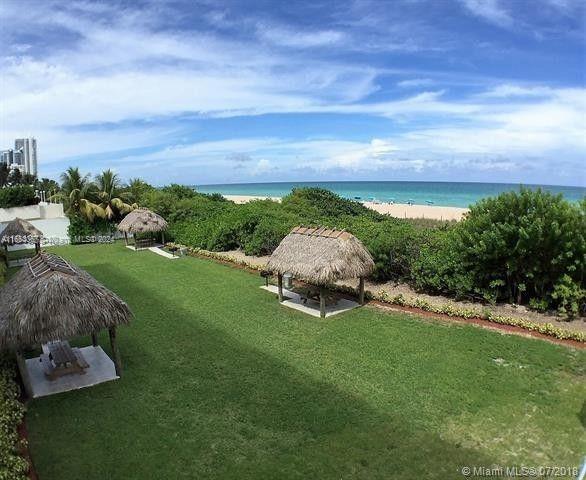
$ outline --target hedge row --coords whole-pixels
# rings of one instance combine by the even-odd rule
[[[376,300],[391,304],[421,309],[428,312],[447,315],[453,317],[459,317],[467,319],[476,318],[503,325],[514,326],[564,340],[574,340],[580,342],[586,342],[586,334],[579,332],[558,327],[550,323],[542,323],[516,317],[499,315],[488,309],[464,308],[451,304],[437,305],[422,299],[408,299],[400,294],[393,296],[384,291],[379,291],[370,297]]]
[[[36,197],[34,187],[27,185],[17,185],[13,186],[0,188],[0,208],[8,208],[35,205],[39,203],[39,198]]]
[[[15,364],[5,356],[0,356],[0,480],[26,480],[29,467],[28,463],[20,454],[25,447],[24,441],[19,438],[18,427],[23,420],[24,414],[24,407],[18,399],[19,395],[19,388],[15,380]]]
[[[574,340],[580,342],[586,342],[586,335],[582,332],[575,331],[558,327],[550,323],[540,323],[516,317],[499,315],[487,308],[482,309],[476,308],[464,308],[450,303],[441,305],[434,304],[422,299],[409,299],[400,294],[394,296],[385,291],[381,290],[377,292],[366,291],[366,298],[390,304],[415,308],[430,312],[468,319],[476,318],[499,324],[519,327],[529,331],[533,331],[559,339],[566,340]],[[260,271],[264,269],[266,265],[251,262],[245,259],[221,252],[214,252],[196,248],[191,248],[184,245],[170,243],[167,245],[184,249],[191,255],[209,258],[215,260],[227,262],[253,270]],[[354,289],[345,286],[333,285],[333,289],[347,293],[354,294]]]

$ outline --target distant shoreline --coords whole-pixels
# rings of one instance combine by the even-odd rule
[[[370,182],[357,181],[353,182],[291,182],[244,184],[229,184],[210,186],[193,186],[196,190],[202,193],[218,193],[224,195],[264,197],[283,197],[290,194],[294,188],[319,188],[331,191],[342,197],[359,201],[380,204],[392,203],[396,205],[403,204],[450,207],[466,209],[484,199],[494,197],[506,192],[518,192],[521,186],[514,184],[501,184],[462,182],[412,182],[386,181]],[[586,188],[555,186],[524,185],[524,187],[533,189],[540,188],[554,195],[562,194],[567,201],[574,202],[582,201],[586,196]],[[398,214],[395,207],[392,213],[398,216],[411,215],[413,208],[408,211],[403,210]],[[429,214],[437,211],[429,209]]]
[[[463,216],[470,209],[457,207],[429,205],[414,205],[395,203],[383,203],[367,201],[361,201],[362,204],[371,209],[383,214],[387,214],[393,217],[400,218],[444,220],[461,220]],[[243,204],[253,200],[268,199],[275,201],[280,202],[281,197],[275,196],[247,195],[223,195],[224,198],[238,204]]]

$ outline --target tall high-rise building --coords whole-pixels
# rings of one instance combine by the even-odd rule
[[[14,151],[11,149],[3,151],[2,151],[0,155],[0,163],[3,163],[10,167],[14,162]]]
[[[21,164],[23,167],[23,172],[28,174],[37,175],[37,144],[35,138],[15,139],[15,153],[20,151],[21,157]]]

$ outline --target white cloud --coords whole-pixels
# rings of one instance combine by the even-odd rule
[[[401,88],[409,88],[429,86],[435,84],[434,80],[427,78],[416,78],[412,79],[409,79],[397,82],[397,86]]]
[[[264,174],[272,170],[273,169],[273,165],[272,164],[269,160],[265,159],[260,159],[254,167],[251,172],[251,175],[256,176]]]
[[[485,20],[488,22],[501,27],[510,27],[514,24],[513,19],[509,13],[504,8],[498,0],[461,0],[463,4],[469,12],[476,16]]]
[[[483,93],[479,96],[488,97],[504,98],[511,97],[536,97],[551,96],[556,93],[552,88],[543,86],[523,86],[511,84],[501,84]]]
[[[341,43],[346,37],[342,32],[333,30],[303,31],[296,30],[283,26],[279,26],[260,24],[257,27],[257,33],[260,39],[272,44],[281,46],[299,48],[307,48],[325,46],[330,46]]]

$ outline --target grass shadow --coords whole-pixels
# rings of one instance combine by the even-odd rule
[[[490,465],[495,461],[478,452],[448,441],[395,413],[382,412],[332,382],[319,380],[213,326],[213,311],[202,300],[201,309],[187,307],[183,299],[141,281],[139,272],[129,273],[112,264],[94,263],[86,269],[126,299],[136,316],[132,326],[120,329],[120,344],[125,370],[123,380],[32,402],[28,419],[31,448],[41,478],[127,479],[132,478],[386,478],[460,478],[458,470],[461,465]],[[74,454],[63,447],[76,445]],[[233,312],[235,322],[239,321],[238,312]]]

